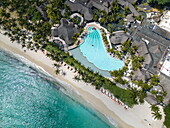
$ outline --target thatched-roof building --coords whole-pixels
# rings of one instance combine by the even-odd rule
[[[72,37],[74,34],[74,33],[78,33],[79,32],[79,28],[74,26],[74,24],[70,22],[69,22],[65,19],[61,19],[60,23],[61,23],[59,27],[56,27],[52,29],[51,33],[52,37],[59,37],[65,41],[67,45],[71,45],[73,40]]]
[[[132,14],[130,14],[126,16],[125,21],[127,24],[133,23],[135,20],[134,15]]]
[[[108,9],[109,5],[109,2],[105,0],[105,2],[98,0],[90,0],[87,5],[88,8],[92,9],[93,7],[101,10],[106,12],[107,14],[109,11],[109,7]]]
[[[69,6],[72,11],[73,12],[77,12],[83,15],[84,15],[84,19],[87,20],[92,20],[93,19],[93,15],[92,10],[87,7],[86,6],[86,5],[76,2],[74,2],[74,3],[67,0],[65,3],[66,4]]]
[[[164,38],[168,40],[170,40],[170,32],[158,26],[156,26],[153,28],[153,32]],[[167,24],[167,26],[168,26],[168,25]]]
[[[140,80],[145,81],[149,79],[150,77],[151,76],[147,73],[145,73],[145,71],[139,69],[135,71],[134,70],[134,74],[132,78],[134,80]]]
[[[137,49],[137,51],[139,55],[139,56],[143,56],[144,58],[144,60],[143,65],[146,70],[151,66],[153,65],[153,60],[151,55],[148,49],[146,42],[142,40],[138,41],[140,42],[133,42],[133,45],[137,46],[138,51]]]
[[[110,36],[110,40],[113,45],[119,45],[125,41],[127,41],[129,38],[124,32],[120,33],[121,32],[115,34]]]
[[[118,0],[118,3],[123,6],[128,7],[132,13],[136,16],[140,15],[139,14],[132,4],[128,1],[120,0]]]

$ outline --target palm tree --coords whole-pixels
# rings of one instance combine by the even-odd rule
[[[62,75],[65,76],[66,74],[66,72],[62,70]]]
[[[79,75],[75,75],[73,79],[77,80],[75,81],[80,81],[81,80]]]
[[[61,65],[56,63],[54,65],[57,69],[61,67]]]
[[[156,95],[156,99],[158,103],[162,103],[163,101],[163,96],[161,95]]]
[[[60,72],[59,68],[58,70],[57,68],[55,72],[57,76]]]
[[[138,91],[136,88],[130,88],[130,94],[131,98],[135,101],[136,104],[137,102],[137,97],[138,93],[137,95]]]
[[[141,90],[140,91],[139,90],[137,94],[139,101],[139,103],[144,103],[144,99],[147,95],[146,92],[145,92]]]
[[[155,112],[159,111],[159,107],[158,106],[154,104],[155,105],[151,105],[150,109],[151,107],[151,111]]]
[[[158,112],[154,112],[152,113],[154,118],[155,119],[161,120],[162,119],[162,115]]]

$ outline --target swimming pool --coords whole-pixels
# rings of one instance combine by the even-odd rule
[[[79,45],[79,48],[83,55],[84,56],[86,57],[88,61],[92,63],[98,68],[102,70],[104,70],[111,71],[120,69],[124,64],[123,61],[122,61],[118,59],[114,59],[110,56],[107,53],[104,47],[104,45],[102,41],[102,38],[98,29],[93,27],[89,27],[87,37],[86,36],[83,43]]]

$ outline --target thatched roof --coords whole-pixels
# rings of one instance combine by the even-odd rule
[[[132,4],[136,2],[138,0],[128,0],[128,2],[132,3]]]
[[[90,1],[88,0],[75,0],[75,2],[84,3],[88,3]]]
[[[156,26],[155,26],[153,30],[153,32],[154,32],[160,36],[161,36],[166,39],[169,40],[170,40],[170,32],[166,31],[167,30],[160,28],[162,27]]]
[[[149,53],[146,43],[142,40],[141,40],[137,42],[132,43],[137,46],[138,50],[137,50],[139,55],[141,56],[145,56],[144,55]]]
[[[87,7],[84,5],[80,3],[75,2],[75,3],[68,1],[66,1],[65,4],[69,6],[73,13],[74,12],[78,12],[82,14],[83,15],[84,15],[85,20],[92,20],[93,19],[92,10]]]
[[[102,2],[100,2],[100,0],[90,0],[88,3],[87,6],[89,8],[91,9],[93,7],[97,8],[98,9],[102,10],[108,13],[109,11],[108,7],[105,6],[102,4]],[[106,1],[105,1],[106,2]],[[105,4],[106,4],[106,3]]]
[[[151,53],[161,53],[161,50],[159,45],[155,45],[155,46],[150,47],[149,50]]]
[[[156,100],[154,96],[150,94],[151,95],[148,95],[145,99],[148,103],[153,104],[157,104]]]
[[[127,15],[125,20],[127,21],[125,22],[131,22],[129,23],[134,22],[135,19],[134,18],[133,14],[128,14],[130,15]]]
[[[72,39],[72,35],[73,37],[74,33],[78,33],[79,31],[79,29],[75,27],[74,27],[73,23],[68,22],[66,19],[61,19],[60,23],[61,23],[59,27],[57,27],[54,29],[52,29],[52,33],[51,33],[53,37],[59,37],[64,40],[65,40],[65,42],[69,45],[71,45],[73,40]]]
[[[137,69],[139,70],[134,71],[134,74],[132,79],[136,80],[140,80],[144,81],[150,78],[150,76],[147,72],[146,74],[143,70]]]
[[[37,9],[45,20],[47,20],[47,16],[46,11],[42,10],[44,9],[35,4],[36,9]]]
[[[123,6],[128,7],[132,13],[136,16],[140,15],[139,14],[132,4],[130,2],[122,0],[118,0],[118,3]]]
[[[109,2],[105,1],[104,3],[103,1],[103,6],[107,7],[108,9],[109,5]]]
[[[110,39],[111,43],[115,45],[121,44],[123,42],[128,40],[129,38],[125,33],[124,35],[124,31],[123,33],[117,33],[111,36]]]
[[[151,55],[150,54],[146,54],[144,57],[144,64],[149,64],[147,65],[151,64],[152,60]]]

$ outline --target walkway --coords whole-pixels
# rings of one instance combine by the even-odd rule
[[[84,20],[83,16],[78,13],[75,13],[70,16],[71,19],[76,16],[80,17],[81,19],[80,23],[78,24],[81,25],[82,24]]]
[[[53,37],[53,40],[57,40],[61,41],[64,46],[64,51],[67,52],[68,52],[68,47],[64,40],[59,37]]]

